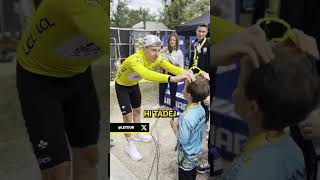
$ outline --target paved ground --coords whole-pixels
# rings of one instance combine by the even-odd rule
[[[149,143],[135,142],[136,147],[140,152],[142,156],[142,160],[137,162],[131,160],[129,156],[124,151],[124,149],[126,142],[124,135],[118,134],[111,134],[111,138],[113,138],[115,146],[110,150],[117,162],[111,161],[111,176],[115,180],[129,180],[132,176],[127,177],[124,172],[129,172],[135,177],[140,180],[145,180],[147,179],[151,169],[153,160],[155,153],[155,146],[153,142]],[[175,152],[174,150],[176,143],[175,136],[170,127],[169,119],[160,119],[154,129],[153,134],[158,141],[160,146],[160,149],[159,174],[158,178],[162,180],[173,180],[177,178],[176,150]],[[145,82],[140,84],[142,99],[142,110],[151,109],[157,103],[158,95],[158,84],[156,83]],[[113,85],[110,86],[110,116],[111,114],[110,122],[122,122],[121,114],[115,94],[115,90]],[[152,127],[156,121],[155,119],[142,119],[142,122],[150,122]],[[198,174],[197,179],[200,180],[208,179],[207,175]],[[152,180],[156,180],[156,165],[150,178]],[[207,153],[206,143],[204,146],[204,159]],[[123,168],[123,171],[119,170],[119,167]]]
[[[1,121],[0,130],[0,180],[40,180],[39,170],[29,142],[28,138],[22,117],[15,84],[15,61],[8,63],[0,63],[0,123]],[[107,180],[108,166],[107,153],[108,149],[107,144],[107,134],[108,109],[107,103],[109,92],[107,88],[107,83],[105,83],[110,81],[107,77],[108,68],[102,60],[99,64],[94,65],[93,71],[102,111],[101,115],[102,119],[101,120],[102,124],[99,144],[100,158],[98,167],[99,175],[99,180]]]

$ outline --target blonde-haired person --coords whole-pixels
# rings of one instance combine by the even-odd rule
[[[100,126],[100,109],[91,69],[92,64],[107,54],[106,38],[108,34],[108,14],[102,5],[96,1],[92,2],[79,0],[34,0],[34,12],[30,23],[26,28],[17,47],[17,68],[16,72],[17,88],[25,125],[41,172],[42,180],[82,180],[87,179],[94,180],[98,179],[97,167],[98,161],[98,142]]]
[[[141,115],[141,94],[139,84],[140,79],[145,79],[153,82],[164,83],[175,83],[187,80],[191,82],[195,79],[192,71],[187,71],[182,68],[173,65],[164,59],[160,54],[162,41],[155,35],[148,35],[144,37],[142,45],[143,49],[130,56],[123,61],[117,72],[115,82],[115,86],[118,102],[122,115],[124,123],[140,123]],[[128,143],[125,145],[125,151],[133,161],[140,161],[142,157],[135,145],[134,141],[152,142],[152,137],[148,134],[138,134],[134,135],[128,134],[124,134]],[[174,76],[159,73],[154,70],[159,67],[168,71],[176,75]]]

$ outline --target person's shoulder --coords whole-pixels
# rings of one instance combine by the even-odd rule
[[[252,153],[256,159],[255,163],[251,164],[254,166],[262,166],[262,164],[265,168],[272,169],[273,171],[281,173],[282,172],[290,174],[294,174],[297,171],[303,171],[305,165],[304,164],[304,159],[302,151],[300,149],[292,139],[289,135],[285,135],[282,137],[276,142],[255,150]]]
[[[205,115],[205,110],[201,104],[199,104],[195,109],[196,111],[202,113],[203,114],[204,113]]]
[[[179,124],[182,124],[180,125],[186,127],[190,129],[192,126],[192,122],[194,118],[193,119],[192,113],[191,115],[189,111],[184,111],[181,115],[180,113],[179,120]]]
[[[143,50],[141,50],[129,56],[128,58],[135,59],[140,58],[144,58],[145,56]]]
[[[207,37],[206,41],[205,46],[209,46],[210,48],[210,37]]]
[[[205,111],[203,107],[202,108],[202,104],[201,106],[200,104],[186,111],[186,116],[190,119],[198,119],[200,117],[205,116]]]
[[[167,62],[167,60],[162,56],[164,55],[159,55],[155,61],[154,64],[160,65],[159,64]]]
[[[232,164],[225,172],[223,176],[225,180],[242,180],[253,179],[266,180],[273,179],[275,180],[280,179],[284,179],[287,177],[295,176],[297,171],[303,173],[304,165],[303,158],[299,157],[299,153],[296,152],[295,147],[293,150],[291,149],[292,145],[289,138],[284,138],[277,142],[270,145],[255,149],[249,152],[244,153],[237,158]]]
[[[85,12],[85,13],[98,10],[96,8],[103,9],[105,4],[104,3],[102,0],[51,0],[49,1],[53,1],[56,6],[59,6],[60,9],[64,11],[68,14],[78,15],[79,12]]]
[[[295,161],[300,163],[301,166],[301,163],[304,163],[304,158],[302,150],[300,148],[295,142],[292,138],[292,137],[288,135],[284,138],[282,143],[281,144],[283,153],[282,151],[282,153],[292,157],[294,158],[288,158],[289,164],[291,161]]]
[[[139,51],[135,53],[126,58],[125,61],[130,61],[132,63],[142,63],[144,56],[143,51]]]
[[[257,170],[260,170],[255,166],[253,165],[255,160],[253,157],[248,156],[248,154],[246,155],[241,155],[236,158],[227,169],[225,169],[221,179],[224,180],[238,180],[257,179],[262,179],[258,176],[257,178]],[[250,177],[247,176],[249,175]]]
[[[179,54],[183,54],[183,53],[181,49],[179,47],[177,51]]]
[[[246,180],[251,179],[268,180],[272,179],[274,180],[279,179],[278,177],[279,175],[277,169],[279,167],[272,166],[268,166],[271,164],[267,162],[269,161],[262,160],[260,159],[264,157],[257,156],[254,154],[249,153],[241,155],[235,160],[234,160],[230,167],[227,169],[223,175],[223,180]],[[277,160],[272,159],[274,163],[277,163]]]

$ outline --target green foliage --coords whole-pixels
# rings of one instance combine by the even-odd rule
[[[119,0],[115,11],[113,12],[112,13],[110,21],[110,25],[113,27],[130,28],[135,24],[136,24],[142,21],[145,23],[147,21],[153,21],[156,19],[155,15],[150,14],[150,10],[148,9],[141,8],[136,10],[134,9],[130,9],[128,8],[128,4],[126,0]]]
[[[170,4],[165,6],[164,10],[161,14],[161,19],[167,27],[172,29],[177,26],[185,22],[193,19],[201,15],[210,10],[210,1],[208,0],[173,0]]]

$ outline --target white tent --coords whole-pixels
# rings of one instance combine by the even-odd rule
[[[161,22],[147,21],[146,22],[145,26],[147,27],[144,27],[144,25],[143,21],[140,22],[132,26],[133,29],[142,29],[150,31],[166,30],[169,30],[165,24]]]

